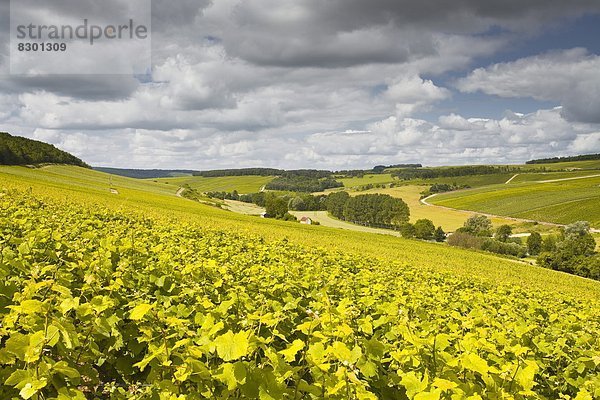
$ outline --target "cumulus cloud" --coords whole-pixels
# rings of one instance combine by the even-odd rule
[[[433,103],[450,97],[450,93],[447,89],[438,87],[430,80],[424,80],[417,76],[405,76],[395,80],[388,86],[383,95],[387,99],[395,103],[396,105],[397,114],[401,116],[408,116],[431,105]]]
[[[504,97],[529,97],[539,100],[560,102],[564,107],[565,116],[570,119],[585,122],[600,123],[600,56],[591,54],[581,47],[568,50],[557,51],[520,59],[512,62],[500,63],[484,68],[479,68],[457,82],[458,89],[465,92],[473,92],[480,91],[484,93]]]
[[[533,155],[553,155],[557,152],[597,148],[598,117],[597,57],[580,49],[538,56],[473,71],[457,85],[464,92],[478,91],[504,97],[530,97],[563,105],[559,108],[524,114],[508,112],[495,118],[466,118],[451,103],[462,95],[448,85],[449,78],[469,71],[476,59],[493,56],[512,43],[515,37],[527,36],[556,21],[600,10],[597,0],[580,0],[570,5],[561,0],[499,1],[460,0],[454,2],[426,0],[417,3],[406,0],[217,0],[153,0],[153,71],[151,76],[56,76],[24,77],[7,75],[8,0],[0,2],[0,38],[0,128],[47,141],[78,155],[92,164],[124,167],[217,168],[248,166],[350,168],[397,162],[452,163],[526,160]],[[79,5],[97,7],[96,3],[86,0]],[[75,14],[77,9],[60,11]]]
[[[92,132],[75,130],[48,129],[36,129],[28,136],[53,143],[84,158],[95,165],[110,165],[120,167],[145,167],[149,165],[170,168],[212,169],[232,166],[233,161],[236,167],[262,166],[292,168],[307,167],[341,169],[361,167],[370,168],[381,163],[418,162],[429,165],[467,164],[488,162],[513,163],[535,158],[594,151],[600,151],[600,132],[597,126],[570,122],[563,118],[560,107],[526,114],[508,112],[500,119],[468,118],[455,114],[445,115],[436,123],[417,118],[392,116],[366,125],[362,130],[327,131],[301,135],[278,135],[274,129],[257,132],[240,131],[227,133],[212,128],[163,130],[139,129],[105,129]]]

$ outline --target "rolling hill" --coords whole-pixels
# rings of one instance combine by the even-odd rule
[[[244,216],[176,196],[178,185],[116,176],[75,166],[47,166],[40,168],[0,167],[0,312],[2,398],[103,398],[112,390],[115,398],[196,398],[203,397],[274,399],[323,398],[397,399],[442,398],[574,398],[596,393],[600,347],[596,334],[600,328],[600,283],[496,256],[402,238]]]
[[[89,168],[83,161],[76,157],[51,145],[46,143],[25,138],[11,135],[5,132],[0,132],[0,165],[29,165],[52,164],[59,164],[74,165]]]
[[[577,173],[573,176],[562,174],[551,174],[552,179],[547,179],[543,174],[538,174],[538,181],[532,181],[530,175],[523,181],[516,179],[507,184],[494,185],[473,189],[440,194],[428,201],[434,204],[464,210],[476,211],[491,214],[544,221],[562,224],[568,224],[576,221],[583,220],[590,222],[595,228],[600,227],[600,174],[589,170],[587,174]]]

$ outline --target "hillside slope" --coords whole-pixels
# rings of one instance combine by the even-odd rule
[[[11,135],[5,132],[0,132],[0,165],[27,165],[50,164],[61,164],[74,165],[89,168],[89,166],[80,159],[47,143],[21,137]]]
[[[465,276],[471,279],[492,282],[502,282],[535,290],[545,290],[558,293],[565,293],[577,297],[595,298],[600,296],[600,283],[502,258],[486,253],[478,253],[431,243],[403,239],[390,236],[351,231],[320,226],[310,226],[237,214],[175,196],[177,186],[149,181],[114,176],[92,170],[66,166],[49,166],[41,169],[32,169],[20,167],[0,167],[0,187],[31,191],[40,198],[56,199],[81,204],[96,205],[117,210],[123,210],[144,216],[158,217],[231,231],[240,234],[260,235],[267,240],[279,240],[283,238],[311,248],[326,248],[330,250],[348,252],[393,262],[399,260],[404,264],[424,268],[432,268],[458,276]],[[118,195],[110,194],[111,187],[118,191]]]
[[[538,181],[533,181],[489,186],[481,188],[440,194],[429,201],[433,204],[464,210],[476,211],[491,214],[543,221],[561,224],[567,224],[579,221],[588,221],[596,228],[600,227],[600,175],[594,171],[589,171],[587,177],[579,175],[571,178],[562,178]],[[513,182],[519,182],[517,177]],[[539,179],[544,179],[542,174]]]
[[[0,294],[0,336],[4,345],[0,352],[2,373],[1,398],[101,398],[131,398],[366,399],[473,398],[590,398],[598,389],[600,343],[597,339],[600,284],[523,264],[440,245],[236,215],[184,199],[158,189],[161,185],[124,178],[114,183],[109,175],[74,167],[49,167],[35,170],[19,167],[4,167],[0,169]],[[111,185],[118,188],[118,196],[106,190]]]

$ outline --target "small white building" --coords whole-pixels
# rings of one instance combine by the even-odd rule
[[[304,216],[300,219],[300,223],[303,224],[312,225],[313,221],[308,217]]]

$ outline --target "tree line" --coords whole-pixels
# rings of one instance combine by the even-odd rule
[[[531,160],[526,162],[526,164],[544,164],[555,163],[566,162],[581,161],[600,160],[600,154],[590,154],[586,155],[571,156],[563,157],[558,157],[539,159]]]
[[[365,194],[352,197],[345,191],[332,193],[328,196],[326,201],[327,211],[333,216],[342,220],[362,225],[393,228],[398,228],[403,224],[408,222],[410,214],[407,204],[401,199],[384,194]]]
[[[537,262],[540,266],[581,276],[597,280],[600,280],[600,254],[595,250],[596,246],[596,242],[590,232],[590,226],[588,222],[580,221],[569,225],[560,231],[559,235],[553,235],[546,237],[540,246],[540,251]]]
[[[170,178],[181,176],[187,176],[191,175],[196,171],[190,170],[172,170],[150,169],[126,169],[102,167],[93,167],[94,170],[115,175],[139,179],[147,179]]]
[[[313,176],[286,174],[285,176],[278,177],[266,184],[265,188],[269,190],[287,191],[296,192],[303,192],[307,193],[323,191],[327,189],[334,188],[343,187],[342,183],[330,177],[321,178]]]
[[[283,174],[285,171],[280,169],[266,168],[244,168],[242,169],[225,169],[219,170],[201,171],[197,171],[193,172],[193,176],[210,177],[216,177],[239,176],[275,176]]]
[[[392,176],[402,180],[423,179],[427,179],[445,177],[454,177],[463,176],[482,175],[495,174],[500,173],[519,172],[521,168],[509,166],[491,166],[484,165],[480,166],[465,166],[455,167],[435,168],[403,169],[392,172]]]
[[[600,280],[600,255],[595,249],[597,244],[590,232],[590,226],[588,222],[582,221],[573,223],[561,229],[558,234],[548,235],[543,238],[539,232],[531,232],[524,243],[520,238],[512,237],[512,227],[508,225],[501,225],[493,232],[491,221],[486,216],[476,215],[469,218],[464,225],[448,238],[449,245],[475,249],[522,258],[527,256],[537,257],[536,261],[539,266],[569,273],[596,280]]]

